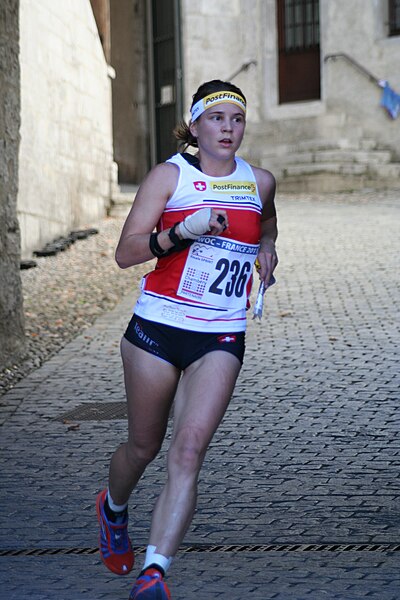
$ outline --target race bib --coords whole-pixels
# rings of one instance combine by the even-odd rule
[[[201,236],[191,246],[178,289],[178,295],[187,298],[218,307],[240,309],[246,307],[247,293],[247,285],[252,273],[253,267],[259,248],[259,244],[247,244],[230,240],[219,236]]]

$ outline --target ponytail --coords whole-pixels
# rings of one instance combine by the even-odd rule
[[[185,121],[180,121],[173,131],[174,136],[179,142],[179,146],[185,150],[188,146],[192,146],[198,148],[197,139],[190,131],[189,126]]]

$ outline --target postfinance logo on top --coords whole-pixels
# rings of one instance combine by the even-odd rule
[[[256,194],[256,186],[254,182],[248,181],[235,181],[233,182],[228,180],[226,181],[213,181],[210,183],[210,187],[213,192],[222,193],[232,194],[237,193],[242,193],[254,195]]]
[[[203,98],[203,104],[206,110],[210,105],[226,102],[231,102],[237,104],[245,111],[246,109],[246,105],[244,99],[240,95],[233,92],[221,91],[223,92],[217,92],[209,95]]]

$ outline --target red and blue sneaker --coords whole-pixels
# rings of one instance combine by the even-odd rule
[[[122,523],[116,524],[108,520],[104,510],[104,505],[108,490],[104,490],[98,494],[96,504],[97,517],[100,526],[99,541],[100,555],[103,562],[108,569],[114,573],[120,575],[126,575],[132,570],[134,563],[134,554],[127,530],[128,524],[128,519],[127,515]]]
[[[163,579],[163,576],[159,570],[150,566],[145,570],[144,570],[136,581],[130,593],[129,600],[171,600],[171,594],[166,584]]]

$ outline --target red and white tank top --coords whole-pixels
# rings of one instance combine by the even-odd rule
[[[222,177],[208,176],[186,161],[179,153],[166,161],[178,165],[180,172],[176,189],[169,200],[157,226],[158,232],[167,229],[203,207],[222,208],[228,213],[229,227],[221,236],[203,234],[189,248],[173,253],[169,256],[158,259],[155,269],[143,278],[141,294],[135,307],[135,313],[146,319],[188,330],[210,332],[238,332],[246,329],[246,309],[251,288],[254,263],[258,253],[260,238],[260,220],[262,207],[253,170],[247,162],[236,156],[236,169],[230,176]]]

